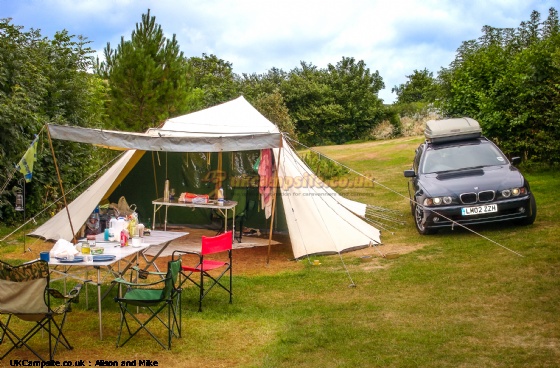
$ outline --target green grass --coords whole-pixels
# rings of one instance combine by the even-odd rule
[[[144,334],[121,349],[114,348],[120,314],[111,298],[104,299],[104,341],[98,339],[96,310],[85,310],[83,300],[69,317],[68,333],[75,345],[74,351],[60,350],[56,357],[59,361],[83,359],[94,365],[95,359],[122,360],[150,359],[159,361],[160,366],[281,367],[557,367],[560,360],[560,264],[557,190],[560,186],[560,176],[552,172],[526,172],[538,203],[537,221],[531,226],[495,225],[474,228],[482,237],[462,229],[443,231],[434,236],[420,236],[415,231],[407,201],[406,182],[402,172],[409,167],[414,150],[420,141],[421,137],[331,147],[320,147],[320,151],[359,172],[375,177],[375,187],[339,189],[355,199],[397,210],[406,224],[395,228],[394,235],[383,231],[382,238],[385,245],[398,244],[420,248],[393,260],[378,258],[368,263],[360,260],[358,251],[336,256],[318,257],[322,264],[318,268],[302,260],[303,266],[274,274],[234,275],[234,303],[229,305],[224,294],[217,291],[209,294],[202,313],[196,313],[195,291],[190,287],[184,292],[183,338],[174,340],[172,351],[162,350]],[[89,288],[90,308],[95,305],[95,291]],[[2,253],[11,246],[15,252],[21,245],[2,246]]]

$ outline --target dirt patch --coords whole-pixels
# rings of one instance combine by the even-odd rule
[[[307,262],[313,262],[317,257],[311,256],[298,261],[294,260],[289,236],[274,234],[269,248],[267,235],[243,237],[241,243],[235,242],[233,251],[234,267],[234,273],[242,275],[258,275],[275,274],[285,271],[295,271],[305,266]],[[422,247],[422,245],[397,244],[391,244],[367,247],[342,254],[344,259],[359,258],[362,262],[361,268],[368,270],[379,268],[379,260],[397,258],[401,255],[412,252]],[[5,254],[1,257],[6,260],[15,259],[21,259],[28,261],[38,258],[41,251],[49,251],[52,247],[54,242],[46,242],[41,240],[28,238],[26,245],[27,251],[23,254],[23,243],[20,251]],[[194,243],[200,243],[200,236],[205,235],[210,236],[215,235],[215,231],[211,230],[184,228],[177,227],[171,230],[190,232],[188,236],[173,241],[172,245],[177,248],[183,246],[190,246]],[[156,262],[161,269],[165,269],[170,256],[160,256]]]
[[[302,266],[300,263],[293,260],[293,254],[288,235],[278,235],[273,235],[269,251],[269,241],[268,236],[264,235],[256,236],[245,236],[241,239],[241,243],[235,241],[233,253],[234,263],[234,272],[238,274],[274,274],[284,270],[295,270]],[[40,251],[50,251],[55,242],[48,242],[34,238],[27,238],[25,246],[26,252],[23,251],[24,247],[23,243],[17,246],[16,251],[9,253],[2,254],[1,258],[8,261],[15,259],[29,261],[39,258]],[[172,242],[173,247],[177,248],[181,248],[181,246],[190,247],[194,244],[200,244],[201,235],[212,236],[217,234],[215,230],[185,228],[176,227],[171,230],[189,232],[188,236],[176,240]],[[156,262],[161,269],[166,269],[166,263],[170,260],[170,256],[160,256]],[[14,240],[8,243],[14,244]]]

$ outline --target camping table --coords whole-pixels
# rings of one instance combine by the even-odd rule
[[[143,257],[147,264],[142,268],[146,270],[151,266],[158,270],[155,260],[172,241],[189,234],[186,232],[178,232],[152,231],[150,236],[144,236],[141,246],[137,247],[128,246],[122,248],[118,242],[103,242],[103,234],[97,235],[97,242],[96,246],[102,246],[104,249],[103,255],[115,255],[115,259],[108,261],[103,261],[88,263],[82,262],[70,263],[62,261],[52,257],[49,262],[49,266],[52,272],[61,275],[64,279],[71,277],[85,282],[89,281],[87,272],[89,268],[97,269],[97,286],[98,308],[99,325],[100,341],[103,337],[102,328],[102,315],[101,302],[104,298],[101,294],[101,285],[104,280],[101,276],[101,272],[102,268],[108,270],[108,275],[115,277],[121,277],[129,269],[138,263],[139,256]],[[149,260],[145,252],[150,246],[157,246],[163,245],[158,253]],[[86,274],[84,278],[77,275],[78,271],[84,271],[85,267]],[[86,288],[86,303],[87,301],[87,286]]]
[[[165,207],[164,224],[164,231],[166,230],[167,224],[167,212],[169,207],[172,206],[188,208],[197,208],[214,209],[218,211],[223,216],[226,221],[224,221],[224,232],[227,232],[227,218],[228,210],[232,210],[233,214],[232,218],[235,218],[235,208],[237,205],[237,201],[224,201],[222,205],[220,205],[213,201],[207,204],[184,202],[180,202],[176,199],[168,201],[164,201],[163,198],[159,198],[151,202],[154,206],[153,220],[152,225],[152,229],[156,228],[155,227],[155,222],[156,212],[160,210],[162,206]],[[235,233],[235,221],[232,226],[233,233]]]

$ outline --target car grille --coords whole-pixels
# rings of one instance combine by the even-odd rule
[[[471,192],[473,193],[462,193],[460,196],[461,202],[464,204],[474,204],[478,202],[489,202],[495,199],[495,192],[493,191],[483,191],[478,193]]]
[[[493,200],[494,200],[495,194],[495,192],[493,191],[483,191],[478,193],[478,198],[479,202],[489,202]]]
[[[477,199],[477,194],[475,193],[464,193],[460,195],[461,202],[464,204],[472,204],[476,203]]]

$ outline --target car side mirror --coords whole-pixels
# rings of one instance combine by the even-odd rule
[[[517,165],[521,162],[521,158],[519,157],[512,157],[511,162],[511,164],[515,166],[516,165]]]
[[[411,178],[416,176],[416,174],[414,170],[405,170],[404,173],[404,177],[406,177]]]

